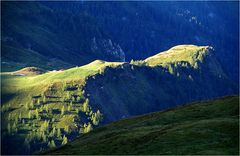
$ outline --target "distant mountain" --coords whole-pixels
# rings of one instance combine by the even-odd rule
[[[183,44],[210,45],[216,49],[216,56],[224,71],[229,77],[237,82],[239,73],[238,63],[239,39],[237,34],[239,34],[239,6],[239,2],[166,2],[98,2],[73,1],[69,2],[1,2],[2,6],[2,28],[1,32],[2,54],[2,71],[10,71],[22,68],[28,66],[35,66],[47,69],[58,69],[72,67],[88,63],[96,59],[100,59],[108,61],[120,61],[141,60],[165,50],[175,45]]]
[[[48,69],[56,69],[67,68],[88,63],[96,59],[123,61],[125,60],[125,54],[119,45],[111,40],[97,25],[95,19],[91,16],[85,13],[74,14],[70,12],[62,11],[55,11],[47,7],[36,2],[25,2],[21,3],[17,2],[2,2],[2,12],[4,12],[2,22],[2,34],[1,38],[2,46],[2,62],[3,70],[8,70],[29,66],[36,66]]]
[[[94,154],[103,155],[167,155],[238,155],[239,151],[239,139],[238,135],[239,121],[238,115],[239,107],[239,96],[231,96],[208,101],[206,102],[198,102],[178,107],[161,112],[157,112],[122,120],[101,127],[79,137],[72,142],[64,146],[44,153],[48,155],[64,155],[68,154],[75,155],[96,155]]]
[[[41,151],[58,146],[63,145],[72,140],[80,134],[89,132],[97,126],[131,116],[172,108],[178,105],[194,101],[204,100],[220,96],[238,94],[238,87],[224,72],[214,55],[214,49],[208,46],[180,45],[161,53],[143,60],[127,62],[109,62],[100,60],[96,60],[86,65],[65,70],[43,71],[43,74],[39,74],[40,68],[28,68],[15,72],[1,73],[2,105],[2,150],[3,154],[27,154]],[[38,72],[30,75],[33,71]]]

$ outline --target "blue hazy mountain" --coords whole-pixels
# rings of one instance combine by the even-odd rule
[[[239,9],[238,2],[91,2],[78,1],[74,2],[2,2],[2,33],[1,37],[2,49],[2,70],[11,70],[22,67],[29,66],[40,66],[44,68],[65,68],[88,63],[96,59],[100,59],[110,61],[125,61],[142,59],[179,44],[209,45],[214,47],[216,51],[216,55],[224,70],[231,79],[238,80],[239,71],[238,66],[238,52],[239,46],[238,29],[239,25],[238,10]]]

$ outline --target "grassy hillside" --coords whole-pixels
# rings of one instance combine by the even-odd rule
[[[221,71],[221,67],[214,60],[212,55],[206,55],[205,59],[198,63],[198,68],[194,68],[188,62],[182,63],[186,58],[179,59],[172,63],[172,59],[166,60],[167,66],[164,66],[160,63],[155,66],[150,66],[142,61],[133,61],[132,63],[122,62],[109,62],[98,60],[86,65],[65,70],[44,71],[39,68],[30,67],[14,72],[1,73],[1,104],[2,120],[1,125],[3,154],[27,154],[44,150],[65,144],[73,139],[80,134],[89,132],[100,124],[104,124],[131,116],[142,114],[174,107],[178,105],[193,101],[213,98],[225,95],[233,94],[237,92],[237,86],[227,79]],[[193,57],[199,52],[197,45],[193,48],[197,50],[191,50],[192,46],[189,46],[190,53]],[[211,71],[217,71],[214,75]]]
[[[84,96],[84,86],[88,77],[97,73],[102,73],[107,66],[115,67],[123,63],[115,62],[106,62],[97,60],[85,66],[73,68],[63,71],[49,71],[42,74],[41,75],[42,69],[30,67],[14,72],[1,73],[2,82],[1,88],[2,92],[1,96],[2,102],[2,136],[4,154],[20,153],[21,154],[30,153],[36,151],[40,151],[50,147],[58,146],[64,143],[64,138],[69,141],[80,133],[85,133],[89,131],[94,127],[98,125],[101,120],[102,116],[101,112],[96,108],[93,110],[89,103],[89,99]],[[13,142],[11,147],[9,147],[9,142]],[[15,151],[10,150],[15,147]],[[25,143],[19,145],[20,142]],[[53,141],[55,145],[51,145]]]
[[[208,54],[208,50],[212,48],[211,47],[205,46],[186,45],[185,45],[178,45],[180,46],[176,46],[168,50],[153,56],[146,59],[145,62],[150,66],[155,66],[160,65],[165,66],[168,64],[172,64],[178,62],[187,62],[192,66],[196,66],[195,63],[202,62],[204,57],[204,56]]]
[[[103,155],[108,154],[150,154],[179,155],[183,154],[206,155],[210,155],[214,154],[219,155],[239,155],[239,96],[232,96],[204,102],[198,102],[191,104],[182,106],[162,112],[158,112],[119,121],[110,124],[96,129],[89,133],[81,136],[72,142],[60,148],[44,153],[49,155],[54,154],[54,155],[59,154],[63,155],[68,154],[78,155],[83,154],[99,154]]]
[[[215,56],[215,51],[213,47],[207,46],[184,45],[179,45],[171,48],[170,49],[150,57],[149,57],[143,61],[142,62],[142,63],[152,67],[157,66],[161,66],[168,69],[171,73],[175,72],[173,68],[174,67],[181,66],[190,67],[196,69],[200,68],[204,73],[207,70],[213,74],[219,77],[227,77],[218,61],[217,61],[215,57],[210,57],[213,55]]]

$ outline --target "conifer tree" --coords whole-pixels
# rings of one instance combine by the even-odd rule
[[[41,103],[40,98],[38,98],[37,103],[39,106]]]
[[[81,134],[82,133],[86,133],[87,124],[85,122],[83,126],[82,127],[81,129],[80,127],[79,133]]]
[[[30,108],[33,109],[34,108],[34,104],[33,100],[30,104]]]
[[[177,73],[177,77],[181,76],[180,75],[178,71]]]
[[[28,104],[27,102],[24,106],[27,110],[29,109]]]
[[[66,136],[64,134],[62,144],[63,145],[67,144],[68,140]]]
[[[68,133],[69,133],[69,126],[65,126],[64,129],[65,132]]]
[[[134,70],[134,66],[132,64],[131,69],[132,70]]]
[[[42,136],[43,142],[47,142],[47,138],[45,134],[46,133],[42,133]]]
[[[15,117],[15,119],[14,123],[18,123],[18,117]]]
[[[65,113],[65,106],[63,106],[61,110],[61,115],[64,115]]]
[[[92,109],[89,113],[89,115],[92,115],[93,113]]]
[[[41,124],[40,129],[41,133],[43,130],[44,132],[46,128],[45,127],[45,122]]]
[[[56,146],[54,141],[53,139],[51,142],[49,140],[48,145],[50,148],[55,148]]]
[[[8,117],[9,122],[11,119],[11,114],[9,112]]]
[[[134,64],[134,60],[132,59],[131,58],[130,64]]]
[[[48,114],[49,109],[47,104],[45,108],[45,109]]]
[[[51,148],[51,141],[48,141],[48,147]]]
[[[89,100],[87,98],[83,105],[83,110],[84,112],[88,112],[89,110]]]
[[[17,127],[15,122],[14,121],[12,128],[12,130],[16,132],[17,134]]]
[[[70,92],[67,92],[67,97],[70,101],[71,96]]]
[[[92,114],[91,119],[94,125],[98,125],[102,118],[102,115],[99,110],[97,112]]]
[[[37,108],[35,111],[36,118],[39,119],[39,113]]]
[[[71,107],[69,106],[67,108],[69,113],[71,111]]]
[[[8,123],[7,130],[8,130],[8,134],[11,134],[11,127],[10,123]]]
[[[77,96],[77,102],[80,102],[81,98],[80,96]]]
[[[61,135],[61,129],[59,127],[57,130],[57,137],[60,138],[61,138],[62,133]]]
[[[174,74],[174,70],[172,66],[173,65],[169,65],[169,69],[168,69],[170,74]]]
[[[64,82],[62,87],[62,91],[65,91],[67,84],[66,86],[66,82]]]
[[[49,120],[44,122],[47,122],[45,124],[46,130],[48,133],[49,129],[49,125],[50,121]]]
[[[90,122],[89,122],[86,128],[86,133],[90,132],[92,130],[92,126]]]
[[[54,148],[56,147],[54,140],[52,140],[51,143],[51,147]]]
[[[79,113],[79,109],[77,107],[76,109],[76,113],[78,114]]]
[[[56,132],[56,128],[54,126],[52,130],[52,135],[55,136]]]
[[[28,118],[31,119],[32,118],[31,111],[29,111],[28,114]]]
[[[98,125],[98,121],[96,115],[96,113],[93,113],[91,117],[91,119],[94,125]]]
[[[42,112],[43,110],[43,106],[41,106],[39,110],[39,112]]]
[[[21,112],[19,115],[19,120],[23,119],[22,118]]]
[[[43,93],[43,102],[46,103],[46,97]]]
[[[52,109],[49,109],[48,112],[49,115],[53,114],[52,111]]]

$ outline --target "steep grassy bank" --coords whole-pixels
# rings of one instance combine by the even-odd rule
[[[192,154],[197,155],[199,154],[210,155],[214,154],[219,155],[239,155],[239,96],[230,96],[204,102],[197,102],[192,104],[181,106],[161,112],[152,113],[145,115],[118,121],[96,129],[89,133],[81,136],[72,142],[58,149],[50,151],[44,154],[72,154],[76,155],[83,154],[134,154],[162,154],[183,155]]]

